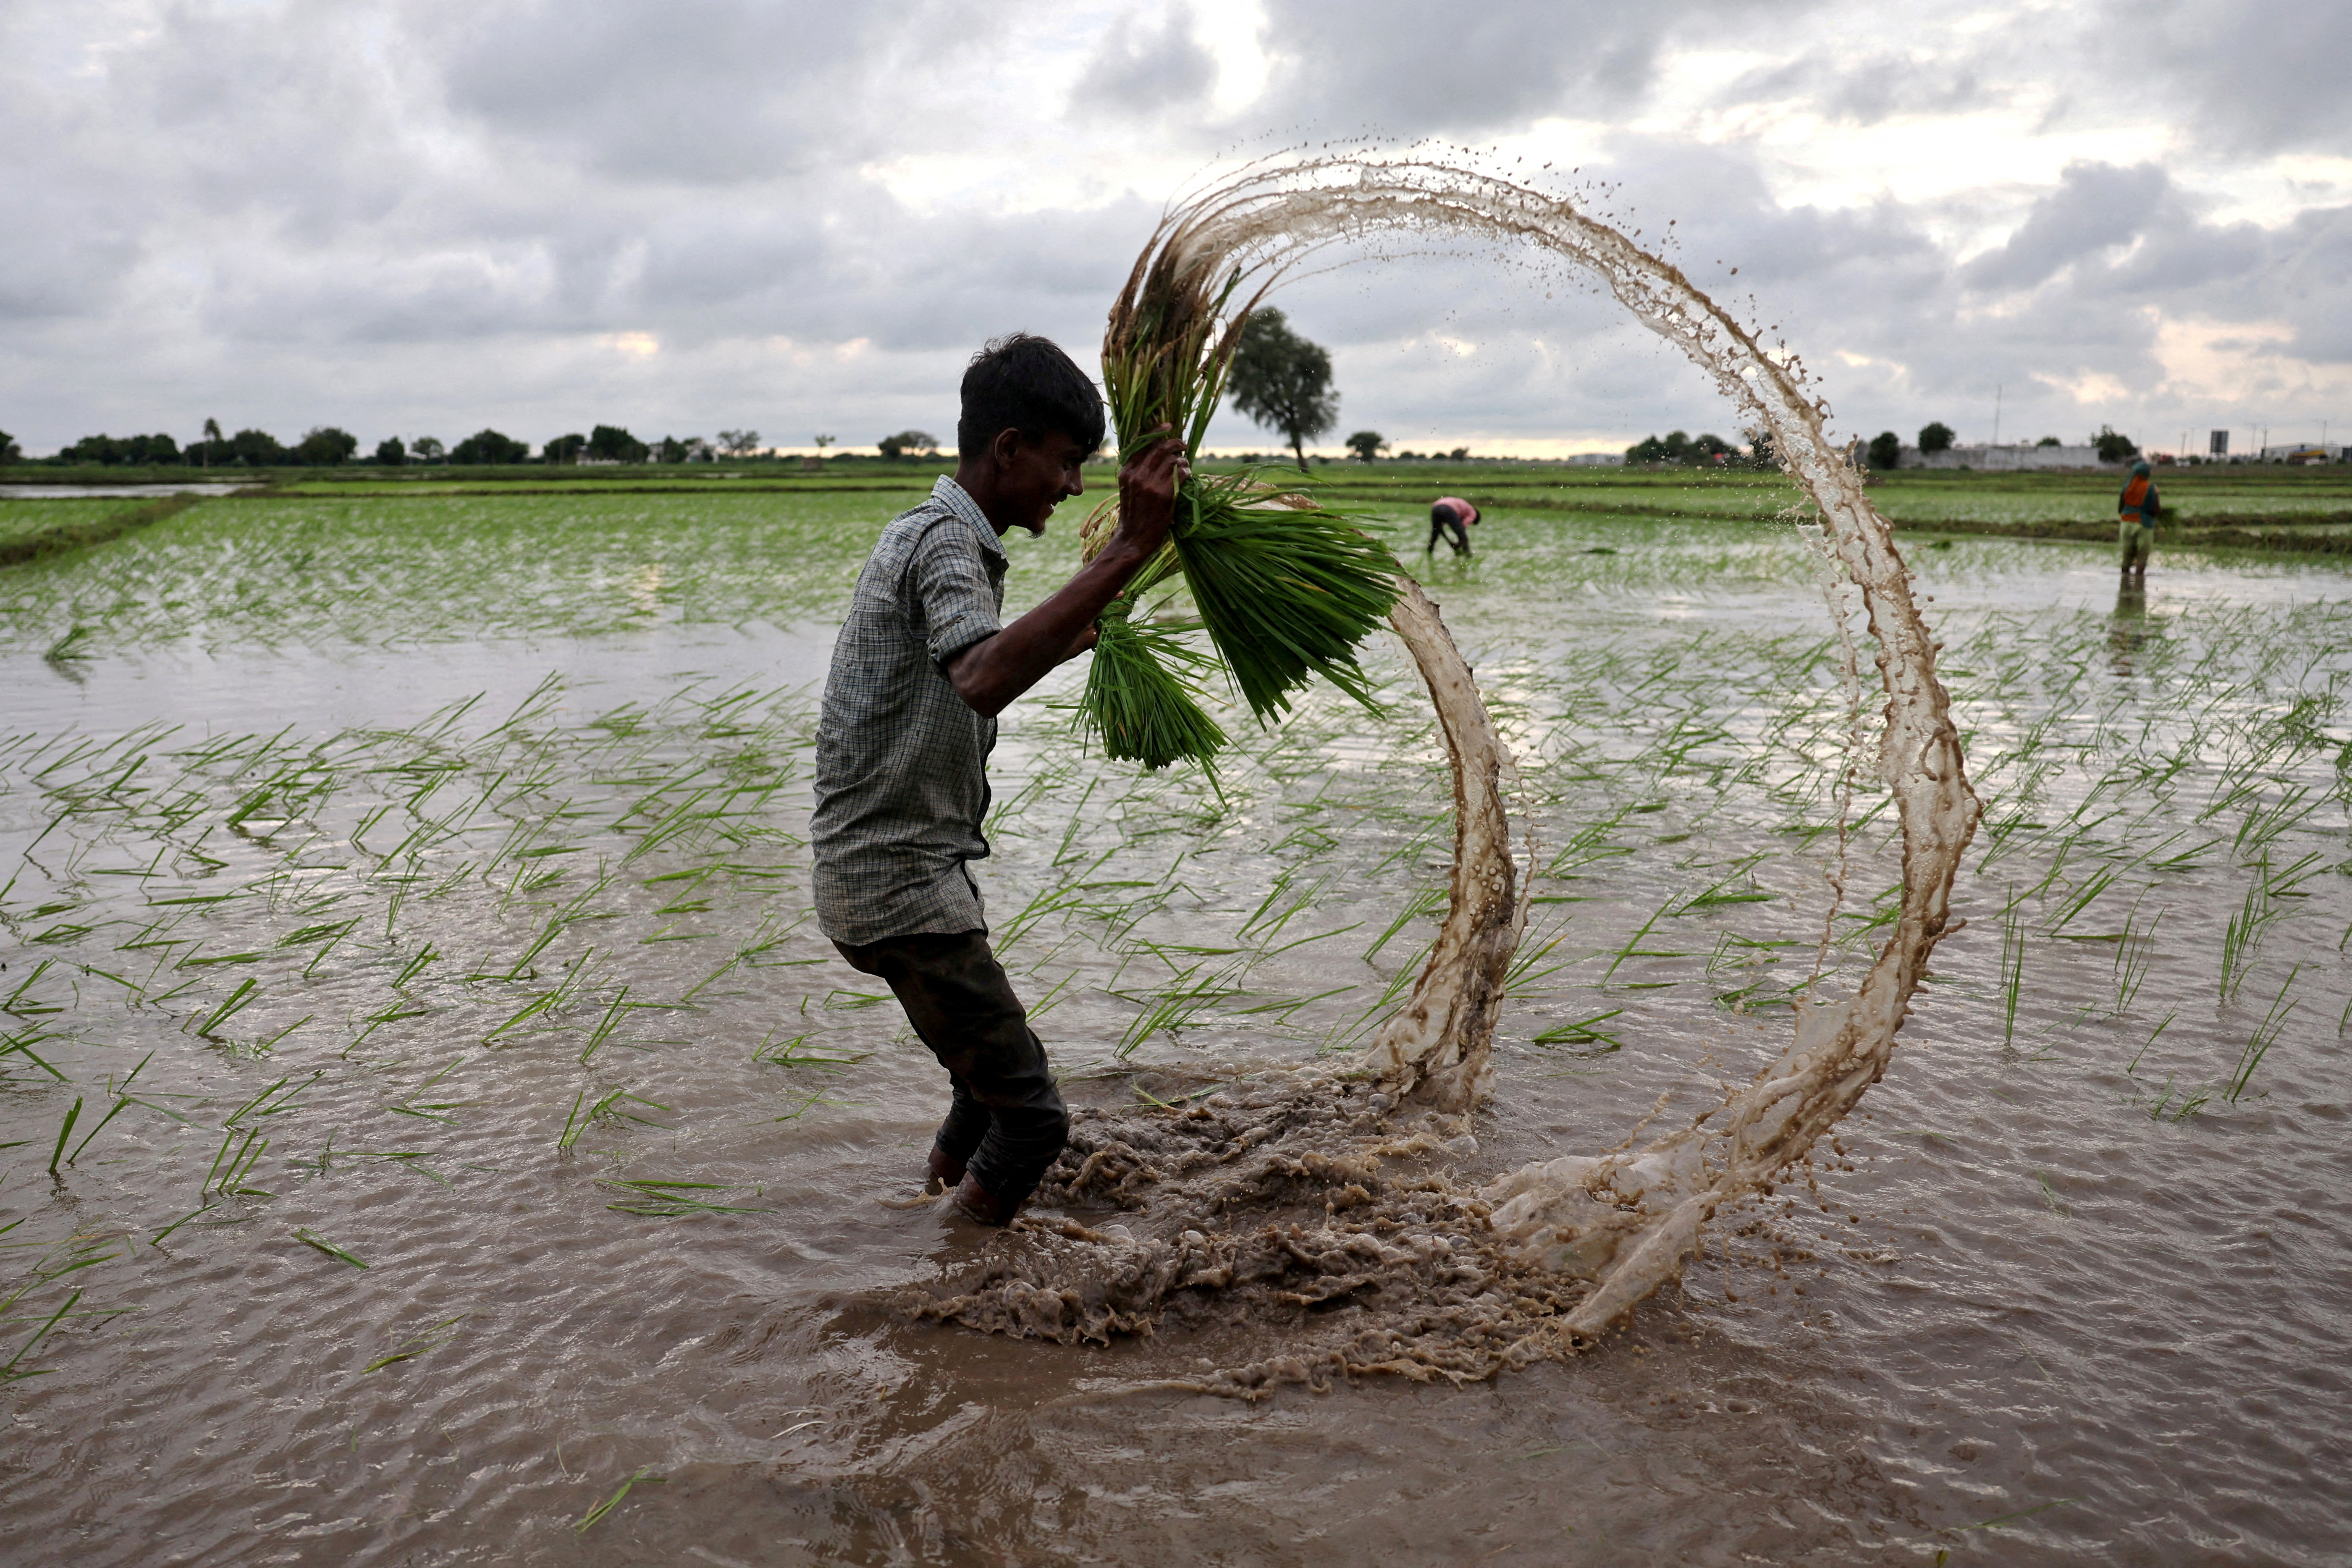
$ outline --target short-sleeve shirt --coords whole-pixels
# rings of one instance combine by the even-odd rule
[[[1477,509],[1466,500],[1452,497],[1440,497],[1433,505],[1433,516],[1442,510],[1450,510],[1454,523],[1465,526],[1475,523],[1480,520]]]
[[[899,935],[985,930],[982,900],[965,864],[991,853],[982,827],[991,798],[984,766],[997,737],[996,721],[966,705],[940,668],[946,659],[999,631],[1006,557],[995,531],[975,502],[950,478],[940,477],[929,499],[887,524],[859,575],[833,656],[820,716],[815,759],[812,888],[819,929],[833,941],[860,945]]]

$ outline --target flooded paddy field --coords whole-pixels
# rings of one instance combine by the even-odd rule
[[[815,695],[836,614],[875,532],[910,493],[721,494],[210,500],[113,543],[0,574],[0,1387],[10,1563],[1634,1562],[2336,1563],[2352,1548],[2344,1388],[2352,1316],[2346,1038],[2352,1023],[2352,582],[2330,565],[2164,551],[2145,595],[2119,595],[2106,548],[1909,535],[1985,816],[1955,899],[1959,915],[1887,1077],[1802,1181],[1717,1222],[1700,1262],[1592,1354],[1460,1387],[1370,1382],[1243,1403],[1164,1386],[1272,1352],[1284,1321],[1068,1348],[909,1322],[900,1301],[1003,1246],[908,1197],[945,1091],[892,1003],[813,931],[804,840]],[[1465,1181],[1694,1115],[1780,1051],[1794,994],[1858,974],[1892,917],[1890,816],[1866,782],[1840,807],[1851,707],[1808,552],[1785,524],[1490,507],[1473,557],[1423,572],[1518,755],[1533,900],[1488,1103],[1430,1158]],[[996,940],[1078,1105],[1169,1105],[1360,1046],[1410,985],[1441,910],[1452,824],[1444,757],[1408,660],[1376,643],[1381,715],[1319,690],[1282,730],[1246,736],[1219,776],[1141,774],[1085,755],[1069,725],[1076,669],[1007,716],[982,880]],[[1048,593],[1075,563],[1072,519],[1012,548],[1009,612]],[[1399,548],[1418,569],[1422,516],[1400,505]]]

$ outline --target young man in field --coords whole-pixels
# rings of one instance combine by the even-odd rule
[[[1186,460],[1181,442],[1161,438],[1126,457],[1119,477],[1119,524],[1103,551],[1055,594],[1008,626],[1000,625],[1005,558],[1000,537],[1015,526],[1041,535],[1056,503],[1082,494],[1081,465],[1104,439],[1104,409],[1095,385],[1058,347],[1045,339],[1019,333],[988,343],[962,378],[957,474],[887,527],[858,578],[833,658],[816,738],[813,889],[819,927],[855,968],[887,980],[918,1034],[949,1072],[953,1100],[929,1157],[929,1173],[969,1216],[991,1226],[1009,1223],[1064,1145],[1068,1121],[1042,1045],[989,945],[981,897],[966,864],[991,852],[982,827],[991,796],[984,766],[997,737],[996,715],[1060,663],[1093,647],[1096,617],[1165,542]]]

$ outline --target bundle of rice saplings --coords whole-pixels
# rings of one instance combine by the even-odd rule
[[[1397,562],[1355,520],[1261,472],[1195,474],[1180,488],[1170,545],[1102,615],[1081,720],[1111,756],[1157,769],[1185,757],[1208,765],[1228,739],[1200,704],[1203,683],[1220,665],[1260,723],[1289,710],[1292,694],[1318,674],[1370,708],[1370,685],[1354,655],[1359,643],[1385,620],[1396,596]],[[1265,289],[1234,306],[1245,269],[1199,234],[1194,220],[1172,216],[1156,230],[1113,307],[1101,353],[1112,421],[1122,452],[1133,449],[1163,427],[1179,432],[1195,458],[1223,389],[1243,326]],[[1197,615],[1178,619],[1138,614],[1146,595],[1180,577]],[[1089,556],[1108,540],[1116,513],[1106,502],[1081,529]],[[1213,658],[1182,640],[1192,630],[1206,630]]]

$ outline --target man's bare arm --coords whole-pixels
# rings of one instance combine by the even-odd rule
[[[994,635],[960,651],[943,663],[943,670],[967,705],[982,714],[995,716],[1061,663],[1091,646],[1095,620],[1163,544],[1173,517],[1176,489],[1189,468],[1182,442],[1170,437],[1155,443],[1123,464],[1119,478],[1119,523],[1105,549],[1051,596]]]

